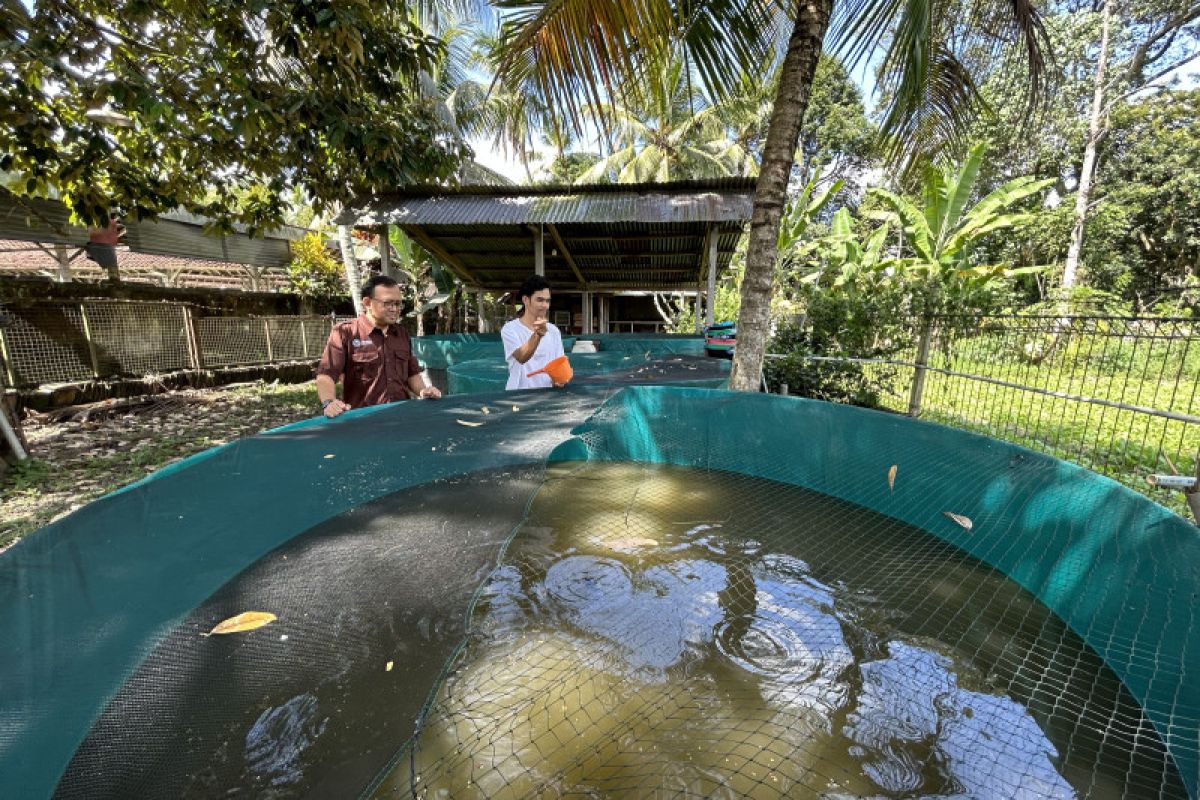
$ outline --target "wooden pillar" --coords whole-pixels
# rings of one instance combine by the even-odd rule
[[[483,289],[479,289],[476,293],[477,297],[477,307],[478,333],[484,333],[488,332],[488,327],[485,315],[485,293]]]
[[[66,244],[55,244],[55,256],[58,268],[58,274],[57,278],[58,282],[69,282],[72,280],[70,264],[70,258],[68,252],[68,248]]]
[[[698,288],[695,293],[694,316],[695,326],[694,324],[696,334],[702,333],[703,322],[702,315],[702,291]]]
[[[545,276],[544,249],[544,234],[542,225],[539,224],[534,231],[534,255],[535,275]]]
[[[718,243],[718,236],[716,231],[711,231],[708,240],[708,267],[705,318],[706,325],[712,325],[714,321],[715,310]]]
[[[380,237],[380,245],[381,271],[382,275],[394,278],[389,237],[389,227],[386,223],[381,226]]]
[[[585,291],[581,293],[582,301],[582,333],[587,334],[593,332],[592,292]]]

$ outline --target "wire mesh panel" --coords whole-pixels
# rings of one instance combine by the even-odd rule
[[[263,319],[269,335],[272,356],[274,361],[299,360],[318,356],[328,333],[329,324],[327,319],[319,318],[285,317],[272,317]]]
[[[1145,476],[1157,472],[1193,473],[1200,448],[1200,408],[1195,401],[1200,380],[1200,343],[1194,321],[1185,319],[1048,316],[997,316],[959,315],[912,321],[907,337],[890,340],[886,348],[863,347],[815,354],[806,342],[773,362],[766,373],[774,388],[791,375],[790,391],[807,396],[884,408],[1001,438],[1084,465],[1184,512],[1184,501],[1176,494],[1149,488]],[[833,333],[813,330],[808,342],[837,337]]]
[[[8,308],[9,324],[0,331],[0,337],[15,387],[28,388],[43,384],[83,380],[93,377],[92,360],[79,306],[63,304],[43,305]]]
[[[922,417],[979,431],[1068,459],[1143,490],[1147,473],[1180,470],[1191,475],[1200,446],[1200,409],[1195,402],[1200,379],[1200,348],[1192,321],[1175,319],[1080,317],[944,317],[936,320],[931,332],[929,366],[920,402]]]
[[[267,327],[262,318],[220,317],[207,317],[195,320],[196,334],[205,367],[214,367],[268,363],[272,359]]]
[[[110,301],[88,301],[82,305],[100,376],[121,375],[144,375],[186,369],[191,366],[188,350],[188,332],[184,306],[177,304]]]

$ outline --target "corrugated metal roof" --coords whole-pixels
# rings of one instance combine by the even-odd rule
[[[486,289],[511,290],[533,271],[536,233],[542,231],[546,275],[557,288],[634,289],[695,289],[707,274],[706,244],[710,235],[717,235],[717,270],[726,270],[752,209],[755,179],[741,178],[661,184],[610,184],[579,186],[509,186],[421,187],[353,202],[336,222],[374,229],[383,224],[397,225],[450,267],[468,284]]]
[[[599,185],[556,187],[458,187],[435,195],[424,189],[356,201],[337,219],[338,223],[367,227],[382,224],[421,225],[479,225],[647,223],[673,224],[744,221],[749,219],[753,198],[754,179],[673,184]]]

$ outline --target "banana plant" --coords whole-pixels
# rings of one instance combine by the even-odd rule
[[[836,212],[832,220],[830,233],[815,243],[821,254],[821,268],[804,277],[803,282],[840,290],[850,295],[877,289],[885,282],[902,280],[904,264],[899,260],[888,256],[884,251],[890,227],[886,224],[879,226],[863,242],[855,232],[849,210],[843,207]]]
[[[817,246],[817,240],[809,235],[810,226],[832,199],[844,186],[844,181],[839,179],[821,191],[817,192],[817,179],[815,175],[803,188],[797,197],[788,203],[782,216],[779,235],[777,240],[780,262],[785,268],[804,263]]]
[[[986,287],[999,279],[1042,270],[1042,266],[1011,269],[1004,265],[975,263],[971,257],[973,246],[989,234],[1024,224],[1034,215],[1009,210],[1018,203],[1041,192],[1054,183],[1053,179],[1039,180],[1029,176],[1014,179],[995,189],[971,207],[967,208],[984,155],[983,144],[973,147],[959,169],[942,171],[931,167],[926,172],[922,188],[921,206],[888,190],[874,188],[869,191],[888,208],[875,216],[898,223],[907,249],[913,254],[904,259],[908,268],[949,289],[968,292]]]

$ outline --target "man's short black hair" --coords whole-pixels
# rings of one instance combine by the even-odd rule
[[[542,290],[546,290],[551,288],[550,284],[544,276],[535,274],[529,277],[522,283],[517,296],[519,302],[523,302],[524,298],[532,296]]]
[[[366,299],[373,298],[373,293],[376,287],[380,286],[391,287],[395,287],[399,285],[397,281],[390,277],[385,275],[374,275],[362,285],[360,292],[360,297]]]

